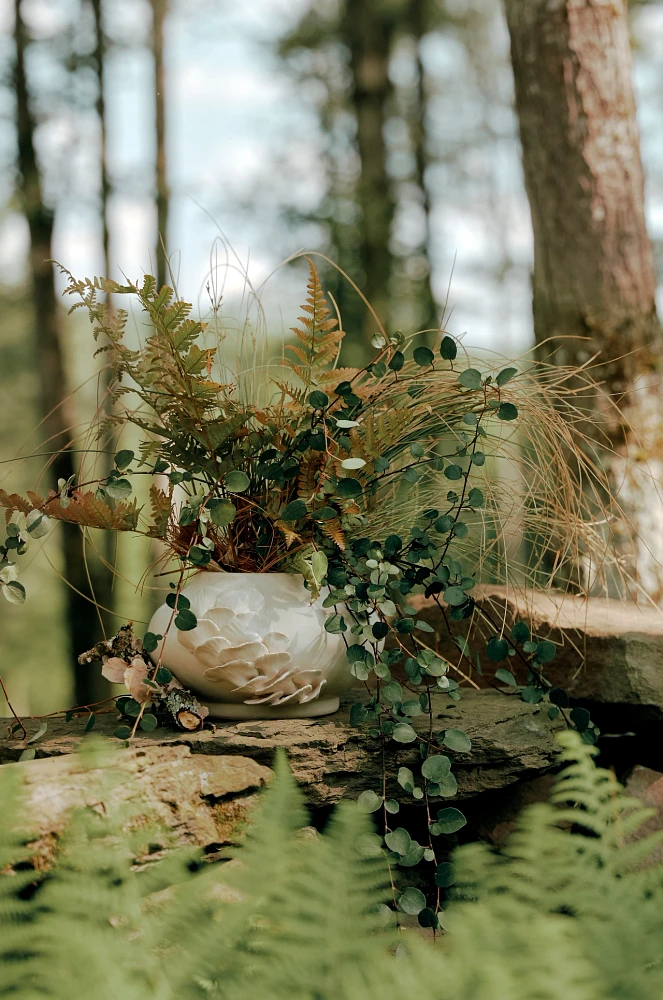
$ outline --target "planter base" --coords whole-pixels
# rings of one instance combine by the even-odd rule
[[[278,707],[272,707],[264,705],[254,705],[223,703],[203,702],[209,710],[210,718],[234,720],[312,718],[332,714],[339,710],[339,697],[319,698],[307,704],[285,705]]]

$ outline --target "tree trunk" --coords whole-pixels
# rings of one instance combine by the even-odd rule
[[[388,69],[393,30],[391,22],[381,9],[381,0],[348,0],[340,22],[343,38],[349,50],[352,76],[352,102],[356,117],[357,145],[361,165],[357,193],[361,214],[359,243],[364,282],[358,282],[388,333],[390,325],[390,289],[392,270],[390,243],[394,206],[393,193],[387,167],[387,155],[384,130],[391,91]],[[365,311],[364,351],[378,327],[371,315]]]
[[[91,0],[95,29],[95,43],[94,56],[97,79],[97,95],[96,108],[100,132],[100,145],[99,154],[100,170],[102,239],[104,260],[104,275],[111,278],[110,237],[108,214],[108,204],[111,189],[107,161],[107,136],[104,79],[104,71],[106,48],[106,39],[103,20],[102,0]]]
[[[631,57],[625,0],[505,0],[511,47],[526,186],[531,209],[534,239],[533,310],[538,355],[557,364],[576,365],[598,357],[594,374],[601,383],[587,418],[600,426],[594,435],[605,434],[613,450],[601,459],[631,524],[638,580],[656,599],[663,593],[659,561],[663,556],[663,514],[655,480],[663,478],[658,455],[663,429],[658,388],[661,354],[661,333],[655,309],[655,278],[652,251],[645,224],[643,175],[631,75]]]
[[[112,263],[110,249],[109,202],[111,190],[107,156],[108,148],[104,80],[105,74],[106,40],[103,12],[103,0],[91,0],[95,32],[94,58],[97,78],[97,92],[96,109],[99,126],[100,209],[100,217],[102,228],[102,244],[105,276],[111,278]],[[99,564],[96,584],[96,596],[100,604],[112,611],[114,606],[113,574],[107,567]],[[103,532],[100,551],[108,565],[113,565],[116,553],[116,537],[110,532]],[[110,417],[113,407],[109,397],[110,373],[107,367],[102,373],[100,381],[100,393],[103,397],[102,407]],[[111,455],[99,455],[98,467],[101,474],[108,474],[113,466]],[[103,444],[111,454],[115,450],[115,435],[109,433]],[[107,307],[111,310],[111,297],[107,295]]]
[[[417,47],[416,54],[417,70],[416,99],[410,122],[410,131],[415,163],[415,181],[420,191],[425,219],[425,231],[420,252],[426,261],[428,268],[427,274],[417,283],[417,304],[422,329],[433,330],[438,326],[438,310],[431,285],[430,250],[430,227],[431,201],[426,181],[426,169],[428,162],[426,146],[426,111],[427,99],[425,69],[421,57],[421,41],[428,29],[429,0],[410,0],[408,14],[409,26]]]
[[[155,73],[155,113],[156,135],[156,195],[157,217],[157,277],[159,286],[170,283],[167,252],[168,239],[169,190],[167,180],[164,68],[164,27],[167,10],[167,0],[151,0],[153,13],[153,49]]]
[[[61,340],[52,258],[53,212],[44,204],[40,173],[34,145],[35,121],[30,105],[25,67],[25,53],[28,42],[26,30],[20,15],[20,0],[15,0],[15,38],[16,50],[15,85],[18,143],[19,191],[30,234],[30,265],[34,314],[34,343],[39,383],[40,405],[43,420],[40,426],[48,450],[58,451],[49,467],[51,486],[56,487],[59,479],[67,480],[76,473],[73,454],[69,450],[74,420],[67,397],[67,380]],[[91,598],[86,566],[83,534],[76,525],[63,523],[61,527],[64,564],[67,585],[67,627],[72,665],[80,651],[90,648],[100,637],[100,624]],[[93,702],[108,690],[105,682],[89,669],[74,667],[76,699],[79,704]]]

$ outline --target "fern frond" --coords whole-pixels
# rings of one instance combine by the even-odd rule
[[[323,533],[335,543],[341,551],[345,551],[345,538],[340,519],[334,518],[329,520],[320,522]]]
[[[149,536],[163,539],[166,535],[168,527],[172,502],[172,485],[168,494],[159,489],[156,485],[152,484],[149,492],[152,517],[152,523],[148,530]]]
[[[29,501],[19,494],[10,494],[0,488],[0,506],[5,507],[5,519],[8,524],[14,512],[29,513],[33,506]]]
[[[286,359],[283,363],[287,365],[307,387],[316,381],[317,377],[336,356],[345,333],[335,329],[339,322],[330,315],[330,310],[323,292],[317,269],[311,260],[307,258],[309,266],[308,294],[306,302],[301,308],[305,315],[298,317],[303,328],[291,328],[305,349],[289,345],[285,349],[292,351],[302,364],[296,365]]]
[[[117,502],[114,508],[110,508],[103,500],[99,500],[92,491],[75,491],[70,498],[69,505],[63,508],[59,495],[55,494],[45,499],[32,491],[28,491],[28,496],[34,508],[39,508],[55,519],[90,527],[118,531],[136,531],[141,508],[137,506],[137,500]]]

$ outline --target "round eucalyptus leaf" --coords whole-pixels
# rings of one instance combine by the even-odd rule
[[[294,521],[304,517],[307,513],[307,508],[304,501],[298,499],[288,503],[280,513],[281,520],[288,521]]]
[[[443,888],[449,887],[455,883],[456,879],[456,869],[454,865],[448,862],[444,862],[437,866],[435,874],[435,882],[436,886]]]
[[[148,631],[145,634],[143,638],[143,651],[148,653],[154,651],[157,647],[158,643],[162,636]]]
[[[497,411],[498,418],[505,421],[510,421],[516,419],[518,416],[518,410],[516,406],[509,402],[502,402]]]
[[[536,647],[536,659],[542,664],[550,662],[555,658],[557,646],[554,643],[548,640],[543,641],[538,643]]]
[[[487,644],[487,654],[491,661],[495,663],[502,661],[508,656],[509,646],[507,640],[496,637],[491,637]]]
[[[394,740],[400,743],[409,743],[414,742],[417,738],[415,730],[408,723],[397,723],[394,727],[392,734]]]
[[[518,371],[515,367],[507,367],[499,372],[495,380],[497,385],[501,387],[511,380],[516,375]]]
[[[426,759],[423,763],[421,769],[422,775],[429,780],[438,783],[449,774],[451,767],[451,761],[446,755],[434,755]]]
[[[495,674],[495,679],[510,686],[515,687],[517,683],[513,674],[505,668],[499,668]]]
[[[453,797],[457,794],[458,788],[457,781],[453,773],[451,772],[437,783],[437,794],[442,797]]]
[[[117,452],[114,458],[114,463],[116,468],[121,471],[127,469],[134,460],[135,456],[134,450],[124,449]]]
[[[424,928],[430,928],[437,929],[439,926],[439,920],[437,915],[433,909],[429,907],[426,907],[418,913],[418,921],[420,926]]]
[[[372,376],[376,378],[382,378],[386,374],[387,368],[386,364],[382,361],[378,361],[369,366],[369,370]]]
[[[140,719],[139,726],[143,731],[150,732],[154,731],[158,726],[157,718],[152,713],[147,713]]]
[[[449,749],[461,753],[469,753],[471,749],[472,744],[470,739],[464,731],[460,729],[448,729],[445,733],[443,745]]]
[[[181,631],[190,631],[197,626],[197,619],[195,614],[188,609],[181,609],[175,617],[174,622],[176,628]]]
[[[324,521],[334,519],[337,515],[337,511],[333,508],[328,506],[311,512],[311,517],[315,520]]]
[[[570,715],[571,720],[577,728],[579,732],[583,732],[590,727],[591,721],[590,713],[585,708],[578,707],[571,710]]]
[[[348,477],[338,481],[335,491],[337,495],[345,499],[352,499],[361,495],[362,491],[362,487],[358,480]]]
[[[449,336],[445,336],[442,340],[440,347],[440,351],[441,357],[445,360],[453,361],[457,355],[457,345],[455,340]]]
[[[400,910],[411,915],[417,915],[426,907],[426,898],[422,891],[409,885],[405,890],[398,898],[397,905]]]
[[[49,533],[51,526],[51,520],[48,515],[38,510],[32,510],[27,514],[26,521],[27,530],[33,538],[38,539],[45,536]]]
[[[444,591],[443,596],[445,602],[453,607],[457,607],[466,603],[467,597],[464,591],[458,586],[450,586]]]
[[[2,584],[2,594],[10,603],[18,605],[23,604],[26,599],[26,593],[25,589],[21,583],[15,580],[11,580],[8,584]]]
[[[415,842],[413,842],[407,853],[400,858],[398,864],[403,867],[412,867],[418,864],[424,858],[425,849],[420,845]]]
[[[118,500],[124,500],[129,498],[132,493],[132,486],[130,482],[127,478],[114,478],[109,480],[105,488],[106,494],[113,499]]]
[[[481,388],[481,374],[477,369],[469,368],[461,373],[458,379],[459,384],[465,388],[477,390]]]
[[[439,811],[437,815],[437,824],[440,833],[449,835],[458,831],[464,827],[467,822],[465,817],[461,811],[453,807],[448,807]]]
[[[308,398],[308,401],[311,406],[316,409],[323,409],[329,402],[329,398],[326,393],[316,390],[311,392]]]
[[[218,527],[225,527],[233,521],[237,512],[235,505],[229,499],[219,499],[209,502],[208,507],[212,523]]]
[[[410,834],[403,828],[397,828],[397,829],[385,835],[385,843],[390,850],[400,855],[405,855],[410,849],[412,842]]]
[[[224,478],[224,485],[227,491],[234,493],[242,493],[249,487],[250,481],[249,477],[244,471],[236,469],[229,472]]]
[[[361,811],[368,813],[375,812],[382,804],[382,799],[373,790],[365,790],[358,796],[357,803]]]
[[[518,621],[513,626],[511,630],[511,636],[514,642],[521,643],[529,642],[530,636],[530,631],[528,626],[523,621]]]
[[[550,689],[549,696],[550,702],[555,706],[563,708],[568,707],[569,703],[568,693],[562,689],[558,687]]]
[[[434,352],[425,346],[419,346],[413,352],[413,358],[416,364],[422,367],[426,367],[432,364],[434,360]]]

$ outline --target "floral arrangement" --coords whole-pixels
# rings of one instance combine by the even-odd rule
[[[51,518],[114,531],[139,532],[164,543],[161,564],[175,574],[167,599],[181,643],[209,661],[209,669],[225,670],[224,651],[251,626],[245,665],[235,679],[253,701],[278,705],[294,695],[315,698],[319,692],[315,663],[304,673],[293,671],[288,650],[261,619],[261,610],[239,586],[234,604],[194,606],[181,592],[189,573],[203,569],[241,574],[279,571],[301,574],[313,600],[323,593],[327,631],[344,636],[352,672],[367,692],[351,709],[351,722],[385,743],[421,742],[420,775],[401,767],[397,779],[406,796],[426,800],[430,842],[422,845],[389,825],[400,804],[381,788],[362,793],[363,807],[382,811],[386,843],[403,866],[435,860],[434,838],[458,830],[465,822],[461,812],[442,803],[455,794],[454,756],[470,753],[472,743],[461,729],[437,730],[433,697],[461,698],[461,684],[495,664],[487,680],[535,704],[547,699],[550,717],[559,714],[590,743],[598,734],[585,711],[566,714],[568,699],[545,678],[555,645],[535,638],[523,621],[507,633],[472,593],[482,578],[543,577],[541,552],[549,553],[550,575],[563,573],[564,565],[600,564],[607,548],[595,512],[608,490],[577,441],[573,372],[532,364],[480,369],[465,361],[461,343],[440,329],[433,344],[378,328],[373,359],[362,368],[338,367],[344,332],[326,302],[316,267],[309,261],[308,295],[293,340],[275,361],[250,337],[232,367],[217,314],[209,325],[192,317],[191,307],[149,276],[135,285],[70,277],[68,290],[89,313],[97,342],[111,374],[107,415],[98,418],[97,436],[103,443],[131,423],[143,434],[139,449],[116,451],[111,472],[63,483],[47,496],[0,493],[9,520],[0,573],[4,595],[15,601],[24,597],[12,556],[45,531]],[[126,683],[129,693],[117,703],[124,720],[115,733],[121,738],[155,728],[163,714],[189,729],[203,725],[205,712],[161,664],[148,660],[162,636],[149,633],[139,640],[128,630],[82,656],[83,663],[101,657],[107,678]],[[437,603],[444,626],[453,634],[454,622],[473,617],[478,646],[459,636],[457,664],[438,655],[433,627],[417,615],[411,596],[422,593]],[[126,343],[127,311],[109,309],[98,293],[133,296],[147,318],[146,336],[137,348]],[[149,476],[149,506],[138,506],[132,482]],[[510,477],[496,475],[497,461],[510,463]]]

